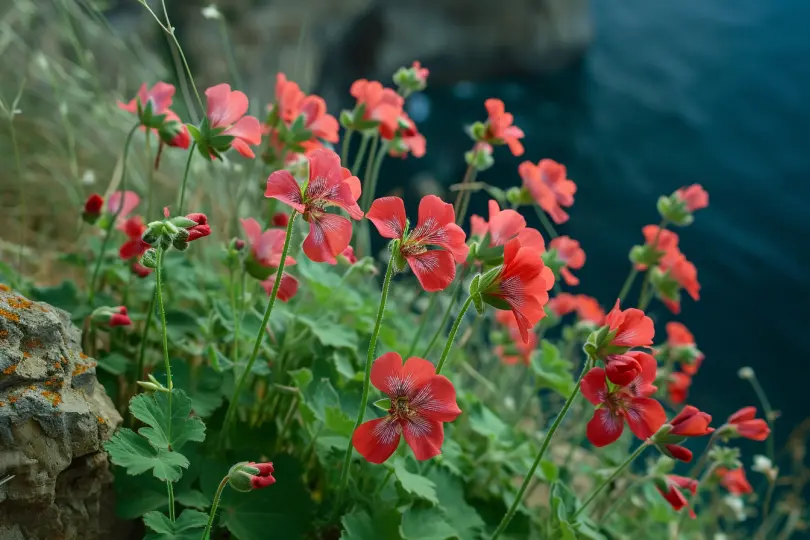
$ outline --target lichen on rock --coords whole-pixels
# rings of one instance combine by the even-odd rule
[[[122,420],[95,375],[95,361],[81,352],[81,335],[67,313],[43,303],[34,302],[0,286],[0,477],[14,475],[13,479],[0,486],[0,540],[20,536],[29,540],[76,539],[99,539],[106,518],[100,510],[102,500],[110,491],[111,474],[103,445]]]

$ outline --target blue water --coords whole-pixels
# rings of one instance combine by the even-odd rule
[[[784,411],[776,430],[780,444],[810,409],[805,382],[810,375],[806,346],[810,316],[810,48],[810,3],[806,0],[680,0],[676,2],[595,0],[592,5],[597,37],[582,64],[564,73],[544,78],[430,89],[424,101],[415,103],[414,114],[426,118],[419,124],[428,137],[428,154],[424,160],[388,163],[383,173],[407,176],[430,170],[445,185],[459,181],[463,173],[462,153],[470,144],[461,131],[464,124],[484,117],[483,99],[500,96],[526,133],[526,155],[513,159],[505,148],[496,149],[496,166],[481,175],[481,180],[504,187],[518,183],[517,166],[521,160],[550,157],[566,164],[579,189],[569,222],[559,230],[580,240],[589,257],[578,290],[593,294],[606,306],[612,303],[628,270],[627,250],[641,240],[640,227],[659,220],[654,206],[658,196],[690,183],[701,182],[711,195],[711,207],[697,214],[694,226],[680,230],[682,251],[698,266],[703,296],[697,304],[685,297],[680,319],[691,328],[707,358],[694,382],[689,402],[714,414],[719,423],[736,408],[757,402],[748,383],[737,378],[738,367],[753,366],[775,407]],[[672,316],[658,303],[651,310],[663,338],[663,322]],[[486,201],[483,195],[473,201],[473,212],[484,214]],[[413,188],[405,191],[412,204],[419,197]]]

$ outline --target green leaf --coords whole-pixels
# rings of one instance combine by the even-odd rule
[[[140,428],[139,433],[147,439],[154,446],[159,449],[178,451],[189,441],[202,442],[205,437],[205,426],[201,419],[188,416],[191,412],[192,401],[183,391],[175,389],[172,393],[171,423],[169,419],[169,394],[165,392],[159,392],[152,394],[139,394],[130,401],[130,412],[149,427]]]
[[[76,286],[74,282],[67,280],[63,280],[59,285],[50,287],[37,287],[35,286],[31,288],[31,299],[47,303],[55,307],[60,308],[72,314],[79,305],[79,294]]]
[[[223,376],[211,367],[206,365],[197,366],[196,372],[192,375],[189,363],[182,361],[176,361],[172,363],[173,381],[175,388],[183,388],[188,394],[191,400],[192,413],[201,417],[208,417],[221,405],[224,399],[221,389],[223,384]]]
[[[436,505],[439,502],[434,483],[426,477],[409,472],[406,467],[404,458],[397,458],[394,462],[394,473],[402,488],[407,492],[417,497],[428,501]]]
[[[338,395],[328,378],[322,378],[313,385],[309,386],[308,390],[303,399],[312,410],[316,418],[322,421],[326,422],[326,412],[328,408],[335,408],[340,409],[340,401]]]
[[[541,352],[532,356],[531,363],[531,367],[537,377],[537,383],[539,388],[550,388],[559,394],[564,397],[568,397],[575,386],[575,382],[571,372],[572,366],[570,362],[562,358],[559,351],[552,343],[547,340],[543,340]]]
[[[114,375],[123,375],[127,372],[131,362],[127,357],[117,352],[113,352],[105,355],[98,359],[98,368]]]
[[[313,379],[313,375],[311,370],[307,368],[302,368],[297,370],[289,371],[288,374],[292,377],[294,385],[301,390],[302,393],[305,392],[309,385]]]
[[[152,470],[155,477],[163,481],[175,482],[181,478],[182,474],[181,468],[186,468],[190,465],[186,457],[179,453],[153,447],[146,439],[140,436],[130,429],[122,428],[115,433],[105,446],[112,462],[127,469],[128,474],[137,475]]]
[[[337,407],[326,407],[325,414],[324,424],[326,428],[336,433],[349,438],[352,434],[354,426],[354,422],[344,411]]]
[[[454,537],[456,533],[450,525],[446,522],[441,510],[437,508],[426,508],[410,507],[404,512],[400,529],[402,536],[405,540],[445,540],[449,538]]]
[[[557,465],[551,461],[545,460],[541,460],[540,464],[540,468],[542,472],[544,479],[549,482],[556,482],[559,478],[559,469]]]
[[[266,540],[270,537],[287,540],[299,540],[311,529],[313,504],[309,492],[301,481],[302,467],[292,456],[278,455],[274,457],[276,485],[246,493],[227,490],[223,495],[221,506],[220,523],[230,531],[238,540]]]
[[[469,505],[465,499],[462,479],[439,467],[433,467],[429,474],[430,480],[434,482],[440,505],[448,525],[454,529],[459,540],[478,540],[485,524],[482,518],[473,507]]]
[[[350,380],[354,379],[358,377],[362,377],[362,373],[358,373],[355,369],[350,358],[338,351],[335,351],[332,357],[337,371],[341,375],[347,379]]]
[[[167,507],[168,500],[165,482],[161,482],[150,475],[142,475],[136,476],[130,475],[124,468],[114,467],[113,471],[115,478],[114,486],[115,490],[116,516],[122,519],[129,520],[137,518],[149,511]]]
[[[166,310],[166,321],[168,336],[171,341],[176,343],[182,341],[187,336],[193,336],[197,334],[201,331],[201,327],[200,318],[195,314],[186,310],[174,309]]]
[[[177,490],[175,494],[175,500],[184,506],[202,510],[203,510],[211,506],[211,500],[200,491],[196,489],[189,489]]]
[[[494,412],[482,404],[475,405],[469,417],[470,426],[474,431],[484,436],[494,440],[500,439],[508,436],[509,428]]]
[[[358,337],[355,331],[348,327],[323,320],[315,320],[305,316],[300,316],[296,319],[307,326],[318,341],[325,347],[356,349],[358,346]]]
[[[173,523],[168,517],[161,513],[155,511],[149,512],[143,516],[144,525],[154,532],[145,536],[144,540],[199,540],[207,523],[208,515],[198,511],[189,509],[185,509],[177,518]]]
[[[217,372],[224,372],[232,369],[234,364],[212,344],[209,344],[206,350],[208,358],[212,368]]]
[[[357,511],[344,515],[341,521],[344,529],[339,540],[402,540],[399,531],[399,523],[401,519],[399,512],[395,509],[383,509],[375,507],[373,517],[364,511]]]
[[[386,411],[390,410],[392,405],[391,402],[390,398],[383,398],[374,402],[373,405],[378,408]]]

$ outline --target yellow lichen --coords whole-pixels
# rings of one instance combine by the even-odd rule
[[[26,299],[18,296],[19,297],[10,297],[6,299],[7,304],[12,308],[21,309],[26,309],[30,308],[33,304],[33,302]]]
[[[7,292],[11,290],[9,286],[5,284],[0,284],[0,291]]]
[[[76,377],[76,376],[80,375],[97,366],[97,362],[91,362],[86,364],[77,364],[72,373],[72,376]]]
[[[18,365],[14,364],[7,367],[2,373],[5,375],[9,375],[13,374],[16,370]]]
[[[44,391],[40,393],[46,399],[55,407],[59,405],[62,401],[61,397],[58,393],[49,391]]]
[[[0,316],[14,322],[19,322],[20,319],[18,315],[10,311],[0,308]]]
[[[85,359],[89,358],[85,353],[81,352],[79,354],[80,359]]]

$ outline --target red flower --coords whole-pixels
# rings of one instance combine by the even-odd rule
[[[728,425],[733,427],[733,429],[739,436],[756,441],[764,441],[770,434],[770,429],[766,420],[762,419],[756,418],[756,408],[751,406],[740,409],[730,416],[727,421]]]
[[[497,309],[505,310],[510,309],[514,315],[521,336],[524,342],[529,342],[529,330],[546,315],[544,308],[549,299],[548,292],[554,285],[554,273],[544,264],[539,251],[522,243],[520,238],[515,238],[507,243],[504,249],[504,261],[500,272],[491,284],[481,291],[482,299]]]
[[[674,372],[669,375],[667,389],[670,399],[673,403],[678,404],[683,403],[686,399],[688,395],[688,391],[692,383],[692,379],[690,375],[684,372]]]
[[[578,241],[572,239],[568,236],[559,236],[551,241],[549,247],[552,249],[556,249],[559,257],[566,265],[561,268],[560,273],[566,283],[571,286],[575,286],[579,284],[579,279],[572,274],[570,269],[577,270],[581,269],[585,265],[586,256],[584,250],[582,250]]]
[[[464,232],[455,222],[455,215],[452,205],[444,202],[436,195],[429,195],[422,198],[419,205],[417,226],[408,232],[404,203],[399,197],[385,197],[377,199],[373,202],[367,216],[377,229],[380,235],[386,238],[400,240],[398,256],[405,259],[425,291],[433,292],[445,289],[455,278],[455,264],[464,263],[470,250],[465,243],[466,236]],[[428,246],[434,246],[441,249],[428,250]]]
[[[496,346],[495,351],[495,355],[499,357],[502,362],[508,365],[513,365],[520,362],[526,365],[530,364],[532,352],[537,348],[538,342],[538,336],[534,333],[530,333],[528,342],[524,342],[521,338],[520,331],[515,317],[511,312],[505,311],[497,311],[495,320],[506,327],[509,337],[512,342],[508,346],[500,345]]]
[[[185,242],[191,242],[197,239],[207,236],[211,234],[211,230],[208,224],[208,220],[206,215],[202,213],[194,213],[186,215],[186,218],[198,223],[196,225],[185,229],[189,232],[189,236]]]
[[[522,230],[526,228],[526,221],[517,211],[510,209],[500,210],[497,201],[491,199],[488,203],[489,217],[488,222],[479,216],[473,214],[470,218],[471,236],[483,239],[489,234],[489,247],[505,245],[510,240],[516,236]]]
[[[680,360],[682,371],[691,377],[695,375],[700,367],[704,358],[703,353],[697,350],[694,338],[690,331],[681,323],[675,321],[667,323],[666,328],[668,337],[667,341],[667,345],[670,349],[670,353]]]
[[[112,215],[117,215],[117,222],[120,228],[121,224],[137,206],[140,201],[139,195],[132,191],[116,191],[107,199],[107,212]]]
[[[667,253],[678,250],[679,236],[673,231],[666,229],[662,229],[656,225],[648,225],[642,228],[642,232],[645,239],[645,243],[657,251]]]
[[[283,212],[276,212],[272,217],[272,226],[277,227],[286,228],[289,222],[289,215]]]
[[[424,85],[426,85],[429,74],[429,70],[422,67],[420,61],[413,61],[411,68],[414,72],[417,79]]]
[[[98,194],[94,193],[89,196],[85,203],[84,210],[85,214],[93,216],[97,216],[101,213],[104,203],[103,197]]]
[[[424,136],[419,133],[415,123],[409,118],[407,114],[402,113],[400,120],[400,124],[389,150],[389,155],[395,157],[406,158],[408,154],[412,154],[416,158],[420,158],[424,156],[426,152],[426,140]]]
[[[688,186],[677,189],[676,194],[685,204],[688,211],[693,212],[707,207],[709,203],[708,193],[704,190],[700,184],[695,184]]]
[[[654,357],[642,351],[631,351],[624,354],[607,355],[604,360],[607,378],[613,383],[620,386],[624,386],[638,383],[637,377],[644,371],[656,371],[657,363]],[[650,394],[655,390],[654,386],[652,391],[645,387],[642,393]]]
[[[591,322],[597,325],[601,325],[604,323],[606,315],[603,309],[596,299],[587,295],[579,294],[576,297],[577,306],[576,308],[578,316],[582,320]]]
[[[502,100],[490,98],[485,101],[485,107],[488,113],[487,130],[485,136],[484,141],[493,145],[501,145],[506,144],[514,156],[521,156],[524,152],[524,147],[520,141],[524,136],[524,132],[518,127],[513,125],[514,118],[512,114],[505,112],[505,106]]]
[[[121,259],[128,260],[139,257],[144,254],[147,249],[151,246],[142,240],[142,234],[148,229],[140,216],[132,216],[117,227],[127,235],[128,239],[119,249],[119,255]]]
[[[690,478],[677,475],[667,475],[665,481],[666,490],[661,489],[657,484],[656,487],[659,492],[675,511],[679,511],[688,505],[688,501],[681,490],[687,490],[693,495],[696,493],[698,485],[697,481]],[[690,517],[694,519],[696,517],[694,511],[690,509]]]
[[[350,265],[354,265],[358,260],[355,254],[353,246],[347,246],[339,256],[346,261]]]
[[[745,470],[741,467],[736,469],[730,470],[724,467],[719,467],[716,471],[716,475],[720,480],[720,484],[724,486],[732,495],[743,495],[753,493],[753,489],[746,477]]]
[[[694,437],[707,435],[715,430],[709,426],[712,418],[711,415],[700,411],[695,407],[687,405],[668,423],[671,427],[669,434],[678,436],[689,437]]]
[[[568,293],[562,292],[550,299],[547,305],[549,310],[557,317],[562,317],[575,311],[577,307],[577,300],[575,295]]]
[[[173,147],[185,149],[189,148],[191,138],[187,126],[181,120],[177,114],[170,110],[166,110],[164,124],[158,132],[161,142]]]
[[[170,84],[162,82],[157,82],[150,90],[145,82],[142,84],[136,96],[126,104],[119,101],[118,107],[133,114],[138,114],[138,108],[139,102],[142,109],[145,109],[150,102],[152,109],[152,115],[164,115],[171,105],[175,91],[175,87]]]
[[[128,316],[127,312],[127,308],[124,306],[117,307],[115,312],[111,314],[108,324],[110,327],[127,326],[131,325],[133,323]]]
[[[542,159],[535,165],[528,160],[520,164],[518,170],[523,182],[524,187],[538,206],[551,216],[552,220],[559,225],[569,220],[569,216],[561,207],[571,207],[574,203],[574,195],[578,187],[573,181],[567,178],[567,172],[565,166],[551,159]]]
[[[250,245],[251,254],[246,266],[248,273],[260,280],[262,286],[269,296],[272,292],[275,281],[275,271],[281,263],[281,257],[286,236],[286,231],[281,229],[269,229],[262,232],[261,227],[254,218],[241,219],[243,229]],[[287,302],[297,293],[298,283],[296,279],[285,272],[282,275],[282,279],[277,296],[280,301]],[[297,261],[288,255],[285,260],[285,267],[295,265]]]
[[[435,374],[435,366],[425,359],[410,357],[403,366],[401,355],[394,353],[387,353],[374,360],[370,376],[372,384],[389,397],[391,405],[386,416],[363,423],[353,434],[352,442],[356,450],[368,461],[379,464],[385,462],[396,450],[402,434],[417,460],[426,460],[440,454],[444,436],[443,422],[453,422],[461,412],[456,403],[456,394],[453,384],[444,376]]]
[[[654,335],[654,325],[651,319],[645,315],[643,311],[633,308],[622,311],[620,308],[620,302],[618,299],[613,309],[607,314],[605,321],[613,337],[609,345],[621,347],[648,347],[652,345],[652,339]]]
[[[259,122],[255,117],[245,115],[248,109],[248,97],[240,91],[232,91],[230,85],[224,83],[208,88],[205,93],[207,100],[207,117],[210,129],[216,131],[216,136],[234,137],[229,145],[246,158],[254,158],[255,155],[248,145],[258,145],[261,141],[261,127]]]
[[[339,126],[337,120],[326,112],[326,103],[322,98],[316,95],[307,96],[300,88],[298,84],[287,79],[284,73],[278,73],[275,91],[279,117],[288,128],[299,116],[304,115],[304,127],[311,132],[315,140],[305,141],[304,146],[311,150],[320,146],[318,139],[322,139],[334,144],[338,142],[338,132]]]
[[[642,370],[629,385],[609,388],[606,381],[606,371],[601,368],[592,368],[583,378],[581,387],[583,396],[594,405],[598,406],[586,429],[586,435],[590,442],[599,448],[616,441],[621,435],[626,422],[633,433],[641,439],[645,440],[655,434],[666,421],[666,413],[659,402],[650,397],[656,390],[653,384],[656,374],[656,366],[653,358],[651,363],[647,358],[639,358]]]
[[[286,170],[275,171],[268,178],[265,197],[277,199],[303,214],[305,220],[310,223],[310,231],[303,245],[304,252],[312,261],[336,264],[336,258],[349,244],[352,233],[352,224],[347,218],[324,211],[327,205],[339,206],[348,212],[352,218],[358,220],[363,217],[363,212],[357,204],[361,191],[360,180],[340,165],[340,159],[333,151],[326,149],[316,149],[305,158],[309,163],[309,178],[303,191],[291,173]]]
[[[667,272],[695,301],[699,300],[700,285],[697,278],[697,271],[695,265],[687,260],[685,256],[678,251],[668,253],[660,261],[659,267],[662,271]]]
[[[666,324],[667,339],[667,343],[670,347],[689,346],[694,346],[695,342],[693,334],[688,330],[686,326],[679,322],[673,321]]]
[[[399,120],[405,100],[393,90],[388,88],[384,88],[380,82],[361,79],[354,82],[350,89],[350,94],[357,99],[357,106],[364,105],[364,110],[362,120],[379,122],[379,131],[381,136],[386,139],[393,139],[399,126]]]

